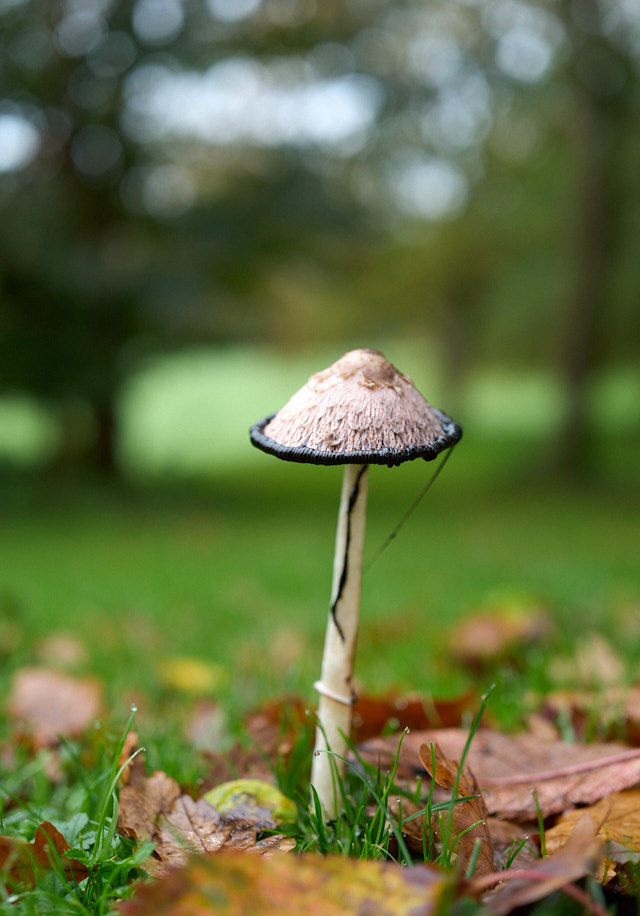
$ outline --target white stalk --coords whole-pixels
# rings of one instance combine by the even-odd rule
[[[350,733],[354,694],[352,685],[354,660],[358,631],[368,478],[368,467],[364,465],[346,465],[343,480],[335,546],[331,609],[328,620],[322,665],[321,681],[316,684],[319,694],[318,723],[312,767],[311,784],[317,792],[323,811],[328,819],[335,818],[342,807],[339,783],[344,776],[345,764],[336,755],[344,758]]]

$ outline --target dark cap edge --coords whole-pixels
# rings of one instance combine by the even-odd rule
[[[337,453],[312,449],[305,447],[291,447],[283,446],[264,434],[264,430],[275,414],[263,418],[250,428],[250,438],[253,445],[265,452],[286,461],[322,465],[369,464],[397,466],[405,462],[421,458],[428,461],[435,459],[441,452],[457,443],[462,436],[462,429],[453,419],[436,408],[432,408],[442,425],[445,432],[430,444],[421,446],[411,446],[401,449],[363,450]]]

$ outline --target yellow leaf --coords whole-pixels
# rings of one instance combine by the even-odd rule
[[[276,856],[268,859],[239,853],[221,851],[209,856],[192,859],[184,868],[174,869],[157,882],[140,887],[133,900],[119,904],[123,916],[180,916],[187,914],[202,916],[321,916],[355,916],[366,913],[382,916],[432,916],[437,912],[448,911],[444,903],[453,891],[453,879],[432,867],[420,866],[408,869],[395,864],[307,854],[300,856]]]
[[[576,823],[581,816],[588,814],[594,825],[597,838],[604,842],[606,860],[599,876],[600,881],[605,882],[615,875],[617,865],[629,862],[640,862],[640,788],[626,791],[614,793],[602,799],[592,806],[571,811],[561,816],[556,824],[546,832],[546,845],[549,853],[564,846]]]
[[[225,686],[228,680],[228,672],[224,666],[192,657],[177,656],[165,659],[160,668],[159,673],[160,680],[166,686],[186,694],[197,695],[208,695],[216,692]]]

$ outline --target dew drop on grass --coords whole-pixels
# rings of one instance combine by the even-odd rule
[[[137,705],[135,704],[131,704],[130,709],[131,712],[133,713],[137,713],[138,709]]]

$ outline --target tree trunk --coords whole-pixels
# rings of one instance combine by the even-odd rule
[[[114,401],[105,401],[100,403],[94,404],[93,409],[95,421],[95,434],[91,457],[91,464],[101,475],[111,478],[116,477],[119,472],[117,460],[117,419]]]
[[[58,426],[59,445],[47,471],[55,475],[84,470],[108,478],[115,478],[119,473],[117,458],[117,437],[118,429],[116,408],[114,401],[102,401],[94,403],[78,400],[59,404],[55,412]]]
[[[588,411],[589,386],[598,357],[598,345],[605,307],[607,278],[613,233],[614,207],[611,183],[611,148],[613,129],[610,99],[604,98],[599,90],[601,59],[595,52],[604,50],[602,41],[594,34],[588,35],[582,31],[581,22],[594,22],[599,15],[597,0],[576,0],[565,13],[573,43],[574,147],[577,174],[575,192],[574,220],[572,230],[570,281],[564,324],[560,333],[559,373],[565,397],[565,411],[556,446],[556,469],[566,476],[577,477],[588,470],[592,445]]]

